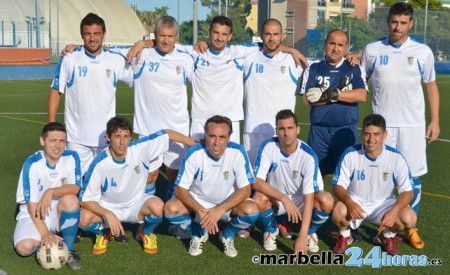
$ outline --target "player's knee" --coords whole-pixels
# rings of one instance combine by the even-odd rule
[[[257,204],[255,202],[251,201],[245,201],[239,205],[239,212],[241,212],[241,215],[250,215],[259,212],[259,208]]]
[[[157,216],[162,216],[163,213],[164,203],[160,198],[156,197],[151,197],[153,198],[149,198],[145,203],[145,208],[147,208],[149,213],[144,213],[147,214],[151,214]]]
[[[400,221],[403,226],[404,227],[408,228],[412,228],[416,225],[417,219],[417,217],[415,213],[411,208],[407,207],[406,207],[400,212],[399,217]]]
[[[35,249],[39,244],[40,243],[35,240],[26,239],[21,241],[16,244],[15,249],[18,255],[22,256],[24,257],[29,256],[33,253]]]
[[[59,206],[61,210],[66,211],[73,211],[79,208],[80,207],[79,202],[79,201],[76,195],[70,194],[69,195],[65,195],[59,199],[58,208]]]
[[[80,216],[79,228],[84,228],[90,225],[91,223],[96,222],[94,217],[98,217],[95,214],[87,210],[83,209],[81,209]]]
[[[164,206],[163,211],[165,215],[180,215],[182,214],[182,210],[181,203],[177,198],[173,198],[166,202]]]
[[[258,207],[259,209],[259,211],[265,211],[271,208],[271,203],[268,197],[265,195],[259,192],[255,192],[253,196],[254,201]]]
[[[347,209],[344,203],[338,201],[334,206],[332,214],[332,219],[335,224],[337,224],[341,223],[345,220],[347,213]]]
[[[329,192],[325,191],[321,191],[317,193],[315,193],[315,195],[314,208],[318,209],[321,211],[326,212],[330,212],[333,210],[334,200],[332,196]]]

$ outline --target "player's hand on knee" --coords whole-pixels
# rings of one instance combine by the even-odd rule
[[[289,197],[286,196],[285,195],[281,201],[283,204],[287,214],[288,218],[289,221],[293,223],[297,223],[302,220],[301,214],[297,206]]]
[[[120,221],[115,215],[115,214],[111,212],[107,214],[106,213],[105,217],[110,228],[111,233],[113,236],[117,236],[122,235],[125,233],[122,225]]]
[[[52,205],[53,193],[53,189],[51,188],[49,189],[47,189],[42,196],[36,208],[36,211],[35,216],[41,219],[43,219],[47,216],[49,215],[49,214],[52,210]]]
[[[218,228],[217,223],[220,219],[224,213],[220,209],[216,208],[213,208],[209,209],[205,209],[201,211],[207,213],[200,219],[200,223],[206,230],[206,228],[212,230],[212,231],[217,230],[218,232]]]
[[[387,211],[384,215],[381,221],[380,226],[380,227],[383,226],[388,228],[392,227],[395,223],[396,220],[398,216],[398,212],[393,209]]]
[[[345,206],[347,206],[348,215],[352,220],[363,219],[364,217],[365,212],[362,208],[361,206],[354,202],[352,202]]]

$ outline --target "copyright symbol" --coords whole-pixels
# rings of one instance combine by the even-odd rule
[[[259,256],[255,255],[252,257],[252,263],[257,264],[259,263]]]

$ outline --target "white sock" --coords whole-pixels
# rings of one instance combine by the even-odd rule
[[[340,233],[343,237],[347,238],[351,236],[351,232],[350,229],[346,229],[348,230],[340,231]]]
[[[390,230],[386,228],[385,230],[384,228],[383,235],[385,238],[392,238],[396,236],[396,233],[391,232]]]

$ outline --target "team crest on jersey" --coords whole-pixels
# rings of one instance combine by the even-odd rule
[[[177,66],[176,68],[176,72],[177,74],[181,74],[182,70],[180,66]]]
[[[299,175],[299,171],[295,170],[293,170],[292,173],[293,179],[297,179],[298,175]]]
[[[61,179],[61,183],[62,185],[66,185],[67,183],[67,177],[66,179],[65,177]]]
[[[106,73],[107,78],[109,78],[111,76],[112,70],[108,69],[107,68]]]
[[[134,169],[137,174],[140,174],[140,167],[138,164]]]
[[[228,180],[229,178],[229,171],[225,171],[223,174],[225,180]]]
[[[408,64],[411,65],[413,64],[414,58],[415,57],[410,56],[408,58],[407,56],[408,62]]]
[[[387,181],[389,174],[388,172],[384,172],[383,175],[383,180],[386,181]]]
[[[280,69],[281,69],[281,73],[284,74],[286,71],[286,66],[281,66]]]

